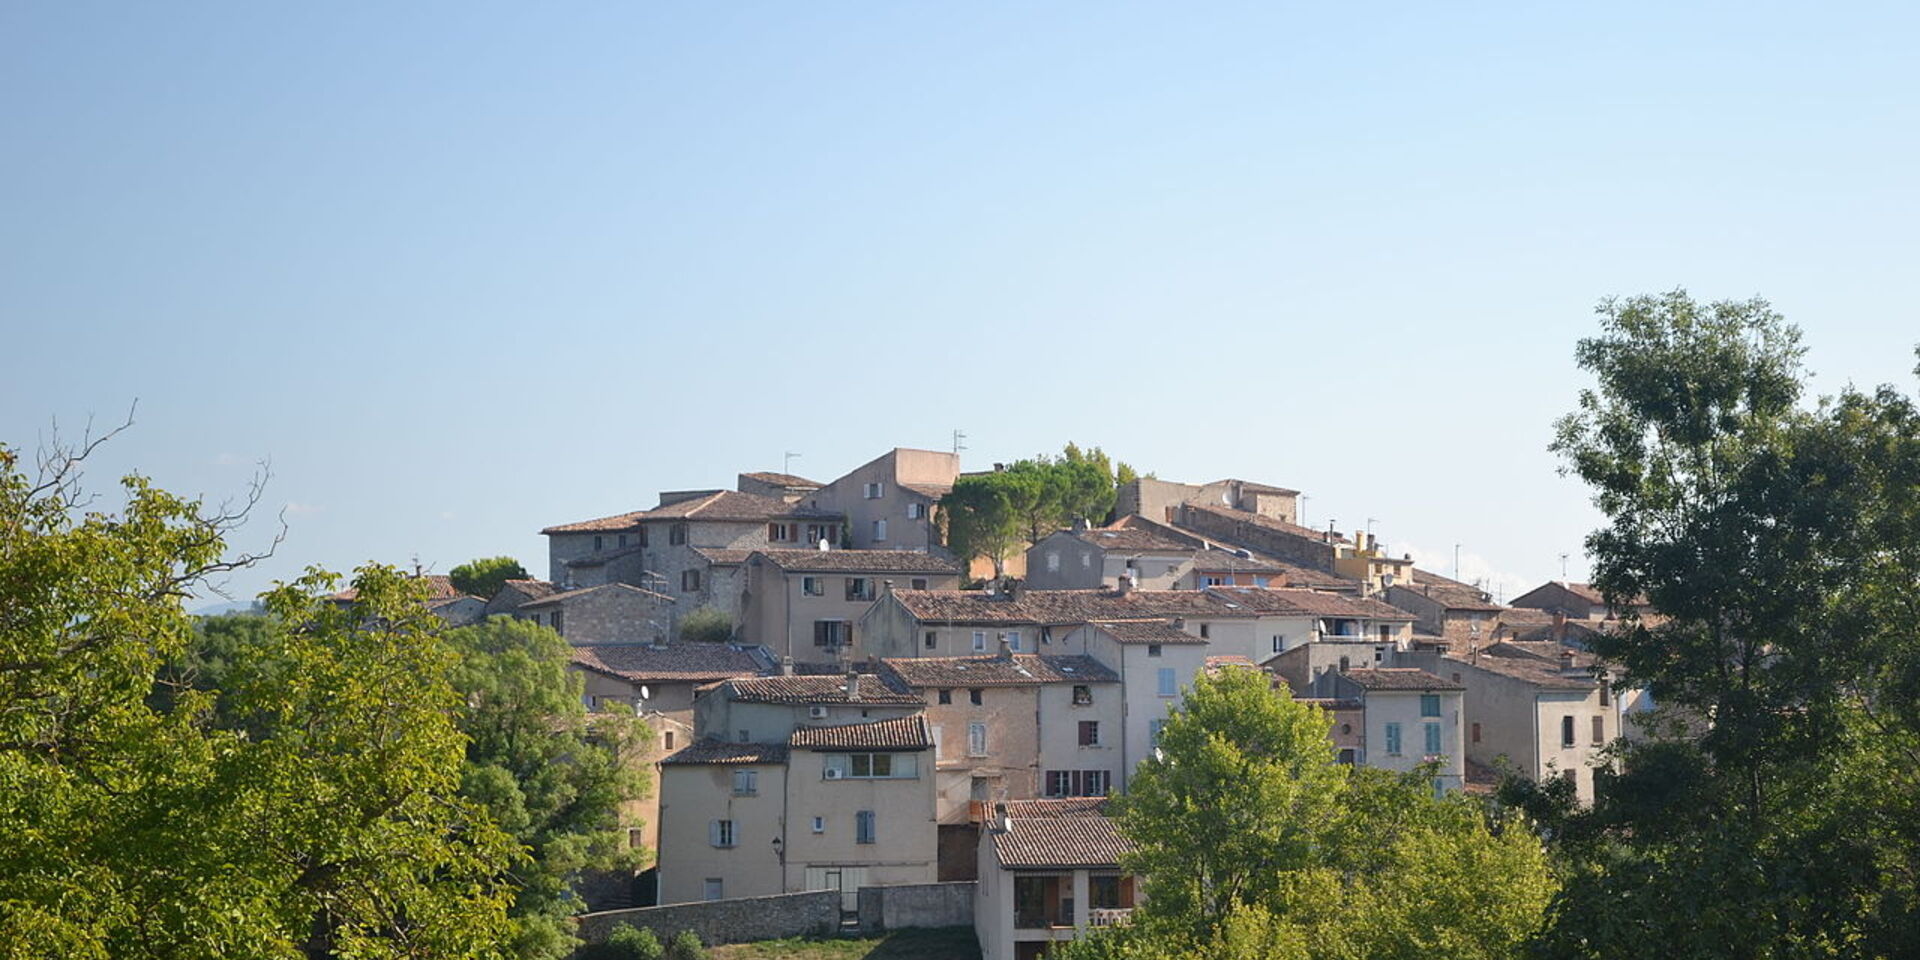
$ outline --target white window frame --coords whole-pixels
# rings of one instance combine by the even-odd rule
[[[972,632],[972,650],[975,652],[984,652],[986,649],[986,632],[977,630]]]
[[[738,838],[737,824],[731,819],[716,819],[710,822],[710,844],[715,848],[729,849],[737,846]]]

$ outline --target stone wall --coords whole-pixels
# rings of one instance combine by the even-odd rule
[[[694,930],[707,945],[711,945],[805,936],[831,936],[839,930],[841,894],[836,891],[814,891],[810,892],[684,903],[665,906],[589,913],[578,916],[578,935],[588,943],[602,943],[617,924],[625,923],[637,928],[651,929],[663,943],[681,930]]]
[[[1178,523],[1183,529],[1292,563],[1327,572],[1334,572],[1335,546],[1321,539],[1309,537],[1261,524],[1260,520],[1271,520],[1249,513],[1244,520],[1234,516],[1228,511],[1215,512],[1195,509],[1183,504],[1179,509]]]
[[[860,888],[857,895],[860,927],[864,933],[886,930],[967,926],[973,926],[975,882],[966,881]]]

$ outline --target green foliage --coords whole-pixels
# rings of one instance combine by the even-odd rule
[[[1645,596],[1663,616],[1599,637],[1594,648],[1703,733],[1617,747],[1619,775],[1601,779],[1592,810],[1575,809],[1564,797],[1510,789],[1505,797],[1538,817],[1557,847],[1567,879],[1541,952],[1548,957],[1609,957],[1651,951],[1672,955],[1746,958],[1915,955],[1920,952],[1920,780],[1919,646],[1913,639],[1920,568],[1920,419],[1910,399],[1887,387],[1803,405],[1798,333],[1762,300],[1701,305],[1679,292],[1602,303],[1600,336],[1581,341],[1577,357],[1598,383],[1560,424],[1555,445],[1570,471],[1589,484],[1608,524],[1587,539],[1598,585],[1610,598]]]
[[[683,930],[672,937],[665,949],[664,960],[707,960],[708,952],[696,933],[690,930]]]
[[[576,960],[662,960],[665,950],[652,930],[645,928],[637,928],[622,922],[614,927],[604,942],[583,947],[575,954]]]
[[[734,639],[734,622],[725,612],[711,606],[704,606],[691,611],[680,619],[678,627],[680,640],[692,642],[725,643]]]
[[[1012,463],[1003,470],[960,478],[941,502],[948,548],[963,558],[988,557],[994,564],[996,577],[1001,575],[1006,560],[1014,551],[1080,519],[1101,524],[1111,515],[1116,495],[1115,469],[1106,454],[1096,447],[1086,451],[1069,442],[1058,459],[1044,456]],[[1135,474],[1130,466],[1122,463],[1119,468],[1130,480]]]
[[[529,574],[517,560],[506,555],[488,558],[479,558],[453,568],[448,575],[453,587],[462,593],[482,598],[492,598],[509,579],[527,579]]]
[[[459,658],[448,674],[464,708],[457,714],[460,730],[468,737],[461,793],[480,805],[528,851],[531,860],[515,873],[518,886],[510,913],[515,926],[509,945],[514,956],[525,958],[565,957],[576,944],[568,917],[584,908],[570,886],[583,871],[631,871],[644,863],[644,851],[628,849],[627,827],[639,824],[622,820],[621,805],[641,795],[646,785],[637,765],[622,761],[637,755],[650,732],[628,713],[587,715],[581,701],[581,679],[568,669],[570,647],[550,628],[514,618],[494,617],[483,623],[448,631],[445,638]]]
[[[268,595],[272,622],[214,629],[225,640],[215,652],[232,684],[218,696],[189,684],[153,689],[186,654],[194,629],[180,602],[205,575],[222,570],[224,519],[130,476],[119,513],[79,512],[77,487],[64,472],[48,483],[28,480],[12,451],[0,451],[0,807],[0,957],[342,956],[490,956],[507,925],[505,876],[516,852],[484,814],[457,798],[461,740],[449,717],[456,701],[443,676],[450,654],[434,635],[417,586],[389,568],[367,567],[356,578],[361,607],[353,614],[316,599],[333,581],[315,572]]]
[[[1526,831],[1494,831],[1471,799],[1433,797],[1430,769],[1403,776],[1339,765],[1334,757],[1326,714],[1271,689],[1264,673],[1229,671],[1199,679],[1162,732],[1159,755],[1138,767],[1127,795],[1114,800],[1121,829],[1137,846],[1124,868],[1145,876],[1146,898],[1133,923],[1075,943],[1060,954],[1070,959],[1143,960],[1150,957],[1257,958],[1514,958],[1538,929],[1555,885],[1539,842]]]

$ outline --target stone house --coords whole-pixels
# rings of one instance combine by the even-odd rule
[[[883,677],[873,674],[848,673],[844,675],[782,675],[730,679],[698,692],[694,704],[695,729],[699,737],[740,742],[784,742],[794,729],[803,724],[842,724],[919,715],[925,706],[923,698],[912,691],[889,684]]]
[[[1335,701],[1359,704],[1361,740],[1351,763],[1405,773],[1429,761],[1440,764],[1434,780],[1436,793],[1461,789],[1465,782],[1465,753],[1462,739],[1464,685],[1415,668],[1393,667],[1334,671],[1322,674],[1315,683],[1315,695]]]
[[[1086,652],[1055,647],[1062,631],[1094,620],[1171,619],[1199,639],[1219,639],[1237,653],[1255,646],[1260,616],[1242,604],[1221,598],[1215,591],[1135,590],[1124,584],[1116,590],[1084,590],[917,591],[896,589],[883,595],[862,619],[856,634],[856,650],[869,657],[962,656],[994,652],[1003,638],[1014,652]]]
[[[856,909],[859,887],[934,882],[936,844],[930,738],[924,719],[916,715],[857,723],[796,725],[780,742],[701,740],[661,761],[661,809],[660,890],[663,903],[817,890],[840,890],[845,911]]]
[[[536,579],[511,579],[504,582],[501,588],[488,600],[484,612],[486,616],[515,614],[521,605],[550,596],[559,591],[550,582]]]
[[[1260,664],[1303,644],[1330,641],[1364,641],[1398,650],[1408,648],[1413,640],[1414,615],[1376,599],[1290,588],[1210,587],[1204,593],[1251,616],[1252,635],[1242,631],[1212,631],[1216,653],[1240,655]]]
[[[1204,550],[1204,544],[1174,532],[1130,526],[1059,531],[1041,539],[1026,550],[1027,589],[1061,590],[1116,589],[1123,578],[1131,578],[1135,588],[1154,590],[1174,589],[1190,572],[1195,554]]]
[[[1032,800],[1003,803],[985,827],[978,845],[978,879],[975,891],[974,925],[983,960],[1037,960],[1056,942],[1075,940],[1095,929],[1127,922],[1135,905],[1142,899],[1139,879],[1120,870],[1120,861],[1134,849],[1094,800]]]
[[[554,593],[522,604],[515,609],[515,616],[548,626],[575,645],[623,644],[664,644],[674,635],[678,614],[675,598],[623,583],[611,583],[597,586]]]
[[[1549,613],[1559,613],[1571,620],[1599,620],[1612,619],[1628,612],[1645,613],[1649,610],[1644,598],[1638,598],[1616,607],[1609,605],[1598,589],[1587,583],[1564,581],[1550,581],[1513,599],[1509,605],[1513,607],[1543,610]]]
[[[913,589],[953,589],[959,587],[960,564],[942,555],[902,550],[765,549],[751,552],[743,565],[745,605],[742,632],[749,641],[764,644],[781,656],[804,662],[838,663],[853,642],[854,627],[890,583]]]
[[[1120,486],[1116,492],[1115,515],[1139,514],[1151,520],[1165,522],[1171,518],[1182,504],[1197,502],[1266,517],[1292,524],[1297,523],[1298,491],[1243,480],[1227,479],[1205,484],[1188,484],[1151,478],[1140,478]]]
[[[959,474],[959,458],[955,453],[897,447],[809,494],[801,501],[811,507],[847,518],[849,541],[854,548],[926,551],[943,543],[933,518],[936,503],[952,488]]]
[[[794,475],[776,472],[740,473],[737,477],[736,489],[740,492],[794,502],[821,489],[823,485],[815,481]]]
[[[1283,519],[1226,507],[1195,503],[1180,503],[1174,510],[1168,521],[1182,530],[1307,568],[1333,573],[1341,545],[1352,546],[1348,540],[1330,530],[1313,530]]]
[[[1415,568],[1408,584],[1394,583],[1381,597],[1387,602],[1416,616],[1416,629],[1423,634],[1437,637],[1446,644],[1449,652],[1464,653],[1474,646],[1490,644],[1496,620],[1504,609],[1483,589]]]
[[[1347,639],[1327,638],[1312,642],[1288,647],[1283,653],[1268,660],[1264,665],[1266,669],[1285,681],[1296,697],[1314,696],[1313,691],[1320,689],[1319,680],[1325,674],[1361,669],[1397,666],[1402,652],[1396,644],[1361,638]]]

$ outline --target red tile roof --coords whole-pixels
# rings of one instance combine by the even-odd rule
[[[1411,668],[1371,668],[1347,670],[1341,675],[1366,690],[1395,691],[1464,690],[1464,685],[1447,680],[1421,669]]]
[[[1157,619],[1180,616],[1220,619],[1254,616],[1250,611],[1232,607],[1202,591],[1134,590],[1125,593],[1115,590],[1093,590],[1018,590],[1010,600],[1006,595],[989,595],[982,591],[932,590],[924,591],[896,590],[893,595],[916,619],[926,622],[956,623],[1058,625],[1084,623],[1094,620]]]
[[[919,715],[871,722],[828,726],[801,725],[794,730],[789,739],[789,747],[817,751],[888,750],[923,750],[932,748],[932,741],[924,719]]]
[[[911,573],[958,575],[961,567],[956,561],[924,552],[904,550],[847,550],[768,549],[755,551],[783,569],[792,572]]]
[[[539,599],[551,595],[557,591],[555,585],[548,581],[533,579],[511,579],[504,581],[503,588],[512,588],[533,599]]]
[[[1010,686],[1052,683],[1118,683],[1119,676],[1094,658],[1078,655],[1050,655],[1016,654],[1004,659],[995,656],[882,659],[881,664],[902,685],[913,688]]]
[[[703,738],[662,759],[659,763],[667,765],[718,764],[785,764],[788,758],[787,744],[733,743]]]
[[[547,535],[559,533],[578,533],[635,530],[640,528],[640,520],[646,515],[646,511],[633,511],[627,513],[572,523],[550,526],[541,530],[540,534]]]
[[[1181,506],[1185,509],[1199,511],[1224,519],[1241,522],[1267,530],[1322,542],[1326,542],[1326,532],[1310,528],[1252,512],[1188,501]],[[1333,542],[1346,543],[1351,541],[1335,532]]]
[[[1097,817],[1103,815],[1108,801],[1107,797],[1072,797],[1063,798],[1008,800],[1005,805],[1007,815],[1012,818],[1023,819],[1077,817]]]
[[[996,857],[1002,867],[1013,868],[1113,867],[1135,847],[1120,834],[1113,820],[1103,816],[1075,817],[1009,818],[1006,829],[993,829],[990,835]]]
[[[689,643],[662,646],[644,645],[585,645],[572,648],[571,662],[580,668],[631,682],[706,682],[761,674],[769,667],[747,649],[723,643]]]
[[[1416,619],[1412,614],[1378,600],[1293,588],[1226,587],[1206,587],[1206,592],[1228,603],[1235,603],[1261,614],[1405,621]]]
[[[840,514],[804,507],[776,498],[721,489],[646,511],[637,511],[573,523],[551,526],[542,530],[541,534],[596,532],[638,529],[643,521],[678,519],[735,522],[755,522],[783,518],[822,519],[840,519]]]
[[[824,484],[795,475],[777,472],[752,472],[739,475],[743,478],[775,486],[820,489]]]
[[[416,578],[426,583],[428,591],[426,602],[431,603],[466,596],[452,586],[450,577],[445,575],[422,575]],[[357,599],[357,589],[351,587],[329,595],[327,599],[342,602],[350,602]]]
[[[1184,644],[1204,644],[1209,641],[1185,632],[1166,620],[1104,620],[1092,622],[1093,626],[1122,644],[1142,644],[1161,645]]]
[[[638,598],[657,602],[670,603],[678,602],[673,597],[623,583],[610,583],[549,594],[544,597],[521,604],[519,610],[559,604],[599,591],[616,591],[626,594],[631,594]]]
[[[865,703],[879,705],[916,705],[925,703],[921,696],[893,687],[875,674],[859,674],[856,686],[857,696],[848,697],[845,675],[775,676],[730,680],[723,684],[723,692],[738,702],[794,704],[837,703]]]

